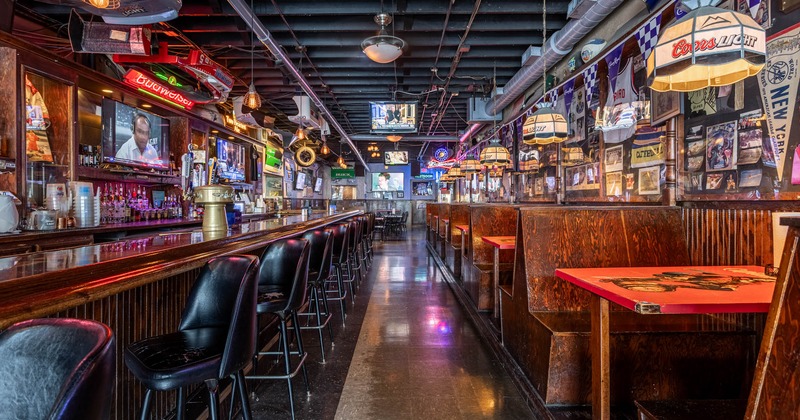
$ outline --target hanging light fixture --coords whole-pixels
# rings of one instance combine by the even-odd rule
[[[399,142],[403,137],[400,135],[387,135],[386,137],[388,141],[395,143]]]
[[[388,13],[381,13],[374,16],[374,21],[381,26],[380,34],[365,39],[361,44],[362,51],[373,61],[383,64],[392,62],[401,56],[405,43],[402,39],[388,34],[385,29],[385,26],[391,23],[393,19]]]
[[[251,82],[248,91],[244,96],[243,101],[243,105],[251,109],[255,110],[260,108],[262,104],[261,98],[257,92],[254,83],[254,61],[253,54],[254,56],[253,27],[254,14],[251,14],[252,17],[251,22],[251,46],[250,44],[251,52]],[[253,10],[253,2],[251,1],[251,10]],[[93,0],[98,1],[100,0]]]
[[[116,9],[120,7],[120,0],[83,0],[83,2],[92,6],[99,9]]]
[[[523,126],[523,142],[530,145],[541,144],[560,143],[566,140],[568,132],[567,123],[566,119],[561,115],[548,106],[544,106],[527,118]]]
[[[503,146],[499,143],[499,139],[495,137],[490,142],[488,146],[481,151],[479,161],[482,166],[505,167],[511,164],[511,158],[510,153],[507,148]]]
[[[766,49],[765,30],[748,15],[710,6],[714,3],[706,0],[699,2],[700,7],[690,12],[679,20],[672,23],[661,32],[656,45],[647,60],[648,77],[652,77],[651,89],[658,91],[675,91],[688,92],[710,87],[730,85],[758,73],[765,65]]]
[[[461,169],[460,164],[456,163],[447,172],[453,179],[462,177],[464,174]]]
[[[535,144],[540,144],[561,143],[567,139],[568,132],[568,128],[566,120],[562,115],[551,108],[550,103],[539,109],[527,118],[523,126],[523,142],[530,145]],[[546,32],[546,0],[543,4],[543,47],[547,41]],[[543,96],[547,94],[547,64],[545,58],[543,74]]]
[[[330,149],[328,148],[327,143],[326,141],[323,141],[323,144],[320,150],[320,154],[322,155],[326,155],[330,153]]]
[[[464,175],[469,175],[480,172],[481,166],[480,162],[475,158],[474,154],[468,154],[466,158],[462,161],[461,166],[461,170]]]
[[[299,126],[295,133],[296,140],[304,140],[307,138],[304,130],[302,126]]]

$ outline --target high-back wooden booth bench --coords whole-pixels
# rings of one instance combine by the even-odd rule
[[[448,227],[449,232],[447,233],[448,245],[445,249],[445,264],[450,270],[456,280],[462,280],[462,243],[462,232],[455,227],[463,225],[469,226],[470,222],[470,209],[469,204],[457,203],[450,205],[450,221]],[[465,248],[469,249],[468,240],[464,241]]]
[[[493,247],[482,240],[482,236],[512,236],[516,233],[518,206],[490,204],[469,206],[469,216],[470,228],[468,241],[469,247],[462,262],[461,274],[464,288],[477,307],[478,311],[491,311],[494,307],[493,278],[493,265],[494,251]],[[502,251],[500,255],[500,284],[510,284],[514,258],[513,252]]]
[[[505,346],[547,405],[582,404],[590,403],[591,381],[589,293],[555,276],[555,268],[686,265],[690,263],[680,209],[664,207],[531,207],[519,209],[516,253],[513,283],[502,287],[502,317]],[[757,339],[752,331],[719,331],[701,315],[642,316],[612,305],[611,330],[611,368],[614,374],[611,392],[612,403],[629,403],[636,399],[680,397],[691,398],[731,398],[742,394],[742,383],[748,383]],[[646,365],[633,362],[649,359]]]

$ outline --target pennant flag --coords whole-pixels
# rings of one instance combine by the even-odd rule
[[[748,0],[748,4],[750,13],[752,18],[755,19],[758,12],[759,11],[762,0]]]
[[[765,140],[772,143],[774,156],[769,159],[777,163],[777,180],[783,180],[784,170],[793,122],[794,113],[796,109],[798,87],[800,83],[800,76],[795,69],[800,68],[800,23],[785,30],[767,37],[767,58],[764,70],[758,74],[760,93],[765,113],[770,139]],[[767,159],[762,155],[762,160],[767,164]]]
[[[571,109],[570,106],[573,98],[574,92],[574,87],[575,79],[571,79],[565,83],[563,89],[563,94],[565,106],[567,110]]]
[[[643,58],[646,62],[650,53],[657,43],[661,21],[661,15],[659,14],[651,19],[651,20],[637,30],[635,34]]]
[[[587,91],[587,98],[590,98],[592,96],[594,87],[595,87],[597,79],[597,69],[598,65],[597,62],[593,64],[583,71],[584,81],[584,85]]]
[[[616,81],[618,76],[619,68],[621,61],[621,57],[624,44],[620,44],[605,57],[608,67],[608,74],[610,82],[610,92],[614,92],[616,89]]]

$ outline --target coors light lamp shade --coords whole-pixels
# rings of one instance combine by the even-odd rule
[[[382,27],[378,35],[367,38],[361,44],[362,51],[373,61],[383,64],[392,62],[402,55],[402,50],[406,43],[400,38],[388,34],[384,27],[392,22],[392,17],[386,13],[380,13],[374,17],[374,21]]]
[[[705,88],[732,84],[758,73],[765,65],[766,48],[765,31],[748,15],[714,7],[701,7],[690,12],[683,18],[667,26],[662,32],[655,47],[647,59],[647,72],[653,79],[650,87],[657,91],[678,91],[687,92]]]
[[[567,123],[564,117],[549,107],[543,107],[538,110],[527,118],[523,126],[523,142],[530,145],[541,144],[559,143],[566,140],[568,134]]]

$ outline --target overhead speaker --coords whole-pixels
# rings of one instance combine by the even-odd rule
[[[113,25],[101,22],[88,22],[83,20],[73,7],[70,16],[68,26],[68,32],[71,45],[73,51],[83,53],[119,54],[138,55],[151,55],[151,30],[142,26],[120,25]]]
[[[421,170],[420,166],[421,166],[419,161],[412,161],[410,164],[411,171],[411,175],[412,177],[421,175],[420,174]]]
[[[359,165],[355,165],[354,167],[355,171],[355,176],[361,176],[361,177],[365,176],[365,169],[364,167]]]

